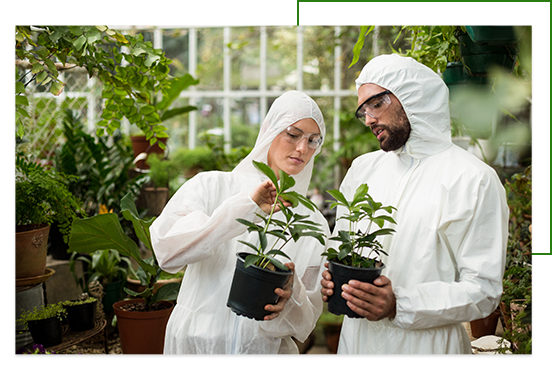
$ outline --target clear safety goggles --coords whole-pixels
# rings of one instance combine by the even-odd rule
[[[388,90],[372,96],[359,106],[355,114],[355,115],[359,120],[362,124],[365,124],[366,116],[367,115],[375,119],[382,115],[389,107],[392,101],[389,95],[392,92]]]
[[[317,149],[322,143],[322,136],[316,133],[310,134],[306,134],[300,129],[293,126],[289,126],[283,131],[283,136],[288,142],[296,145],[301,142],[305,138],[307,138],[307,144],[309,148],[313,149]]]

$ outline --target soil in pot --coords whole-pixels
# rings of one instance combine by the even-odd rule
[[[328,298],[328,311],[336,315],[345,315],[351,318],[363,318],[351,310],[347,305],[347,301],[341,296],[343,284],[348,284],[350,280],[357,280],[362,282],[373,283],[374,280],[381,275],[382,270],[385,266],[374,268],[360,268],[348,266],[334,261],[329,261],[329,271],[332,277],[332,281],[334,284],[333,295]]]
[[[113,305],[114,312],[117,317],[117,322],[121,343],[121,347],[124,354],[163,354],[165,332],[167,323],[174,306],[173,302],[164,301],[160,301],[153,304],[153,310],[146,311],[146,306],[143,299],[130,299],[132,300],[120,301]]]
[[[97,303],[93,302],[89,303],[77,305],[64,305],[67,312],[67,318],[71,331],[77,332],[89,330],[94,328],[95,322],[95,311]]]
[[[279,297],[274,291],[277,287],[283,289],[292,271],[286,271],[277,269],[273,271],[252,265],[246,268],[244,266],[244,260],[248,253],[238,253],[235,271],[228,299],[227,305],[236,314],[257,320],[263,320],[264,316],[271,314],[263,308],[268,304],[276,304]]]
[[[40,344],[45,348],[57,345],[62,343],[62,327],[60,319],[57,317],[53,317],[45,319],[28,321],[28,327],[32,337],[35,344]]]

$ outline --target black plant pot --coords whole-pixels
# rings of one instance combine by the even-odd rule
[[[328,311],[336,315],[345,315],[351,318],[363,318],[351,310],[347,305],[347,301],[341,296],[343,284],[348,284],[350,280],[356,280],[373,284],[374,280],[381,275],[382,270],[385,266],[374,268],[360,268],[348,266],[333,261],[329,261],[329,272],[331,273],[332,281],[334,284],[333,295],[328,297]]]
[[[284,287],[292,271],[287,271],[280,269],[273,271],[252,265],[246,268],[244,266],[244,260],[248,253],[236,253],[237,257],[236,267],[228,299],[227,305],[236,314],[262,321],[264,317],[270,313],[263,308],[268,304],[276,304],[278,300],[279,296],[274,293],[275,289]]]
[[[44,319],[28,321],[28,327],[30,331],[32,337],[35,344],[40,344],[45,348],[57,345],[62,343],[62,327],[60,319],[57,317],[52,317]]]
[[[95,311],[97,303],[93,302],[79,305],[66,305],[65,308],[67,312],[67,318],[71,331],[77,332],[89,330],[94,328],[95,322]]]

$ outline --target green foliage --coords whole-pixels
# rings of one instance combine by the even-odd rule
[[[169,159],[165,160],[159,155],[152,154],[154,155],[148,155],[147,162],[150,168],[148,173],[148,177],[153,181],[155,187],[168,187],[171,180],[177,177],[182,170],[176,161]]]
[[[63,301],[62,304],[64,306],[75,306],[87,304],[96,302],[99,301],[95,298],[93,297],[89,297],[85,299],[73,300],[67,301]]]
[[[170,105],[183,89],[199,82],[188,75],[172,79],[169,75],[169,65],[171,61],[161,49],[154,49],[151,42],[144,42],[143,35],[123,35],[105,26],[16,26],[16,54],[19,59],[30,63],[31,81],[46,86],[51,93],[57,96],[62,92],[65,84],[59,77],[59,72],[54,60],[60,61],[63,68],[68,68],[72,65],[85,68],[90,76],[96,75],[103,85],[104,108],[97,135],[101,136],[106,132],[111,135],[119,128],[124,117],[140,128],[152,145],[156,143],[158,138],[167,137],[166,128],[161,124],[164,119],[193,110],[194,106],[169,110]],[[28,117],[28,101],[24,94],[25,90],[24,77],[16,74],[16,100],[17,136],[23,138],[24,131],[22,117]],[[164,148],[164,144],[159,142],[160,147]],[[157,101],[160,94],[161,100]]]
[[[94,136],[85,132],[80,116],[75,110],[66,109],[63,124],[63,130],[66,141],[55,156],[55,167],[59,171],[72,177],[67,187],[73,194],[82,200],[86,207],[86,214],[91,215],[98,214],[103,204],[107,212],[111,210],[115,212],[120,211],[118,200],[130,191],[136,198],[142,185],[148,179],[141,175],[131,178],[129,173],[133,166],[133,154],[131,145],[119,131],[115,132],[112,138]]]
[[[119,280],[126,280],[129,274],[135,276],[130,259],[120,255],[118,251],[111,249],[99,250],[88,255],[80,255],[74,251],[69,261],[70,270],[77,284],[83,292],[88,292],[90,283],[98,281],[104,286],[111,282]],[[76,261],[81,261],[87,264],[87,271],[83,276],[78,276],[75,270]]]
[[[361,184],[357,189],[353,199],[349,202],[339,190],[330,190],[326,191],[336,200],[331,202],[330,208],[341,206],[346,208],[349,211],[336,220],[344,219],[349,222],[349,230],[339,230],[338,235],[329,239],[340,242],[339,250],[330,247],[323,255],[329,260],[335,259],[344,264],[350,266],[368,268],[373,268],[377,266],[378,258],[382,258],[380,254],[388,255],[382,248],[382,244],[375,238],[379,236],[392,234],[396,230],[389,228],[383,228],[385,222],[396,224],[393,218],[387,215],[375,215],[379,211],[385,211],[390,215],[395,208],[391,206],[384,206],[380,203],[375,201],[368,193],[368,188],[367,184]],[[365,231],[356,229],[358,224],[366,218],[370,221]],[[365,246],[371,250],[367,256],[362,256],[362,251]],[[373,224],[378,226],[379,229],[370,233],[369,232]],[[372,253],[376,254],[375,258],[371,258]]]
[[[244,158],[251,152],[252,148],[243,147],[231,148],[228,153],[225,152],[222,140],[213,135],[205,134],[201,138],[205,143],[214,157],[214,166],[213,170],[230,171],[234,169],[240,161]]]
[[[357,41],[353,49],[353,59],[350,65],[349,64],[349,68],[357,63],[359,59],[361,50],[363,48],[366,36],[376,27],[374,26],[361,26],[359,36]]]
[[[461,60],[458,44],[458,40],[455,35],[461,30],[461,26],[402,26],[402,27],[395,41],[404,33],[407,40],[411,42],[411,48],[401,55],[410,57],[425,65],[438,73],[444,71],[448,62],[453,62]]]
[[[193,149],[183,148],[184,147],[178,148],[175,152],[171,154],[171,158],[181,170],[186,171],[194,169],[200,169],[204,171],[217,170],[217,162],[214,154],[209,147],[200,146]]]
[[[292,238],[296,243],[300,237],[308,236],[316,238],[320,243],[325,244],[324,234],[320,228],[320,225],[312,221],[308,220],[308,216],[297,214],[283,204],[283,201],[291,202],[293,208],[301,203],[310,210],[314,211],[316,207],[311,201],[302,195],[294,191],[287,191],[295,185],[295,180],[286,173],[281,170],[279,172],[279,182],[274,172],[269,166],[261,162],[253,161],[255,167],[267,176],[273,183],[277,191],[275,203],[269,216],[265,217],[258,214],[256,215],[262,219],[263,226],[238,217],[237,221],[247,226],[247,232],[257,232],[259,237],[259,244],[255,245],[244,241],[238,241],[253,249],[256,253],[246,257],[244,265],[247,267],[251,265],[256,265],[265,269],[271,263],[275,266],[284,270],[289,270],[286,266],[273,256],[279,255],[291,259],[281,250]],[[280,205],[281,211],[285,217],[285,221],[279,220],[272,217],[276,208],[276,204]],[[275,242],[269,247],[267,235],[271,235],[276,237]],[[280,240],[284,242],[277,248],[275,248]]]
[[[29,321],[33,321],[46,319],[56,317],[62,320],[68,315],[64,307],[62,302],[57,302],[59,303],[45,305],[38,308],[36,306],[31,310],[24,311],[16,321],[19,324],[23,324],[26,326]]]
[[[60,231],[64,236],[66,243],[73,219],[84,212],[81,201],[70,192],[67,187],[69,177],[50,168],[45,168],[20,153],[16,153],[16,226],[31,225],[58,222]]]
[[[131,195],[127,194],[122,198],[121,203],[122,214],[125,219],[132,222],[137,237],[152,253],[152,258],[142,259],[138,245],[126,235],[116,214],[111,213],[101,214],[85,219],[76,219],[73,224],[69,252],[91,253],[101,250],[115,250],[122,255],[133,258],[140,267],[136,273],[145,290],[138,293],[125,287],[125,292],[132,296],[144,298],[149,310],[153,303],[160,300],[173,300],[177,297],[180,284],[176,283],[171,283],[161,287],[154,295],[153,288],[162,271],[158,264],[151,242],[149,228],[155,218],[144,220],[140,218]]]

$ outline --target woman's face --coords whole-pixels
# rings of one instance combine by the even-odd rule
[[[279,178],[279,169],[290,175],[295,175],[300,173],[317,149],[309,147],[309,140],[315,140],[319,137],[309,135],[320,135],[320,131],[316,122],[312,118],[307,118],[298,121],[290,126],[295,128],[292,132],[285,130],[280,133],[273,141],[268,152],[268,164],[274,171]],[[302,133],[302,136],[297,135]]]

